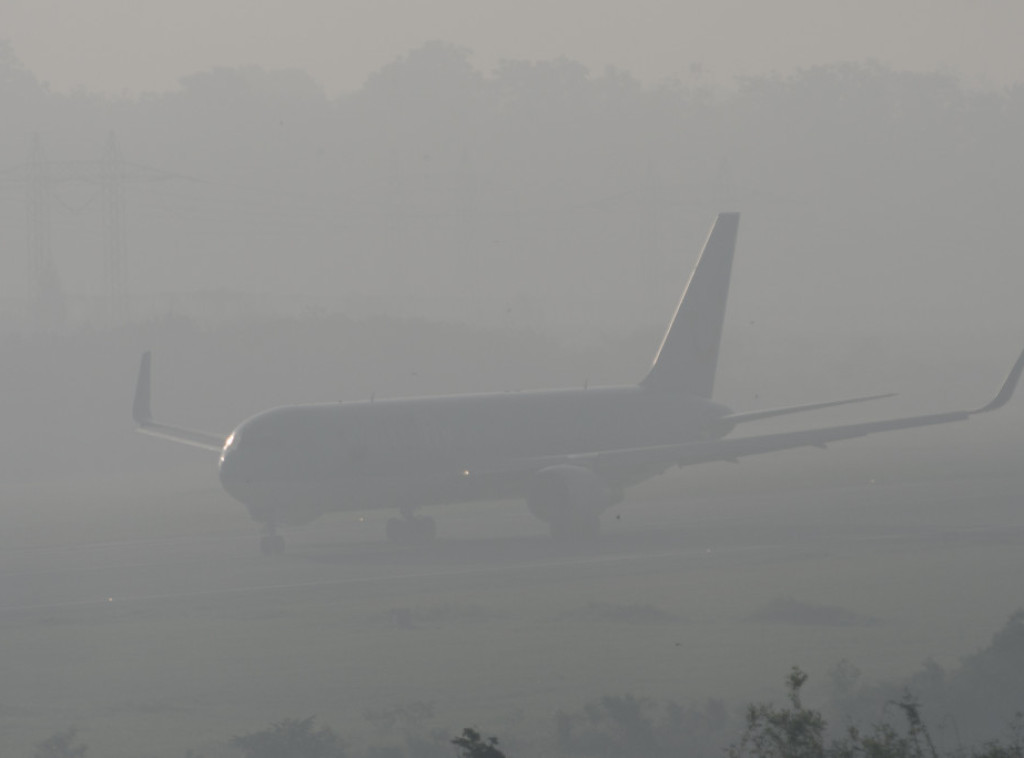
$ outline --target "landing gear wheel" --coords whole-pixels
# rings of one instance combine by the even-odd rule
[[[428,543],[436,538],[436,523],[433,518],[426,516],[391,517],[386,524],[386,535],[388,540],[396,544],[403,544],[407,545]]]

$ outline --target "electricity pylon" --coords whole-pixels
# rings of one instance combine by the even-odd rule
[[[110,325],[124,324],[128,319],[130,310],[125,229],[126,207],[126,186],[129,182],[158,181],[181,177],[172,173],[124,162],[114,134],[110,132],[100,161],[51,161],[46,158],[38,135],[34,135],[30,163],[0,171],[0,180],[24,184],[26,192],[29,289],[32,321],[37,328],[52,329],[61,327],[67,319],[66,303],[51,248],[51,212],[55,186],[63,183],[78,182],[97,185],[100,191],[105,247],[104,275],[106,295],[106,317]]]

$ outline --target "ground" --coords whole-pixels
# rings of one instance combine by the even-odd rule
[[[1024,479],[1011,464],[958,455],[955,436],[947,448],[914,455],[911,436],[895,435],[883,446],[858,441],[831,452],[803,451],[680,472],[640,487],[604,517],[605,536],[591,545],[556,545],[519,502],[438,508],[439,541],[429,548],[397,548],[384,542],[385,513],[339,514],[287,532],[288,553],[278,558],[260,556],[257,527],[218,490],[213,473],[113,488],[83,503],[57,486],[8,495],[0,546],[0,738],[13,755],[30,754],[30,745],[71,724],[97,756],[177,756],[288,717],[316,716],[359,745],[381,736],[364,714],[418,701],[434,704],[429,723],[457,729],[473,723],[491,735],[548,733],[556,709],[576,710],[594,696],[629,693],[689,701],[718,696],[736,704],[773,697],[793,663],[812,674],[809,698],[838,661],[849,658],[872,680],[911,673],[929,656],[945,664],[982,647],[1024,598],[1019,580],[1024,564]]]

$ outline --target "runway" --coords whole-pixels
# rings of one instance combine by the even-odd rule
[[[737,702],[778,693],[788,667],[797,662],[821,682],[829,668],[845,657],[874,677],[910,672],[928,655],[947,663],[979,647],[1024,600],[1018,579],[1024,566],[1024,529],[1010,484],[960,481],[714,494],[686,499],[651,493],[605,515],[605,535],[591,544],[558,544],[517,503],[439,509],[437,543],[422,548],[394,547],[383,540],[384,513],[336,515],[286,532],[289,547],[283,557],[260,556],[257,529],[244,522],[217,534],[28,546],[0,549],[0,730],[22,747],[70,723],[87,726],[96,754],[133,756],[158,739],[169,757],[288,716],[318,715],[347,734],[362,734],[364,709],[418,701],[435,703],[441,725],[506,722],[516,712],[540,725],[558,708],[578,708],[591,697],[626,692],[681,701],[717,697]],[[758,622],[758,613],[781,597],[814,614]]]
[[[322,527],[290,529],[288,555],[269,557],[256,555],[254,535],[207,538],[181,538],[6,551],[0,554],[0,615],[82,606],[254,593],[385,582],[394,583],[465,576],[577,569],[608,564],[683,562],[689,558],[705,562],[712,548],[693,544],[681,534],[618,533],[588,545],[558,544],[543,536],[441,539],[433,545],[413,548],[392,546],[380,540],[357,544],[330,537],[339,527],[326,530]],[[771,544],[716,547],[716,556],[778,552],[782,547]]]
[[[257,554],[255,529],[240,528],[236,534],[105,542],[0,550],[0,616],[71,607],[379,583],[395,583],[471,576],[598,568],[603,565],[654,564],[683,569],[690,562],[780,559],[811,550],[865,549],[867,541],[948,544],[955,540],[1023,541],[1022,526],[988,530],[975,524],[946,527],[932,523],[799,523],[797,517],[815,503],[854,498],[906,502],[922,485],[884,488],[839,488],[786,494],[789,517],[774,526],[755,516],[763,512],[779,514],[780,496],[734,498],[725,506],[714,498],[698,503],[696,521],[677,502],[661,499],[632,504],[605,518],[606,534],[592,544],[555,543],[525,517],[501,520],[503,507],[489,506],[492,516],[466,526],[445,529],[445,518],[464,521],[468,506],[441,513],[442,537],[435,544],[419,548],[397,547],[382,541],[383,520],[391,514],[333,517],[286,531],[290,548],[285,556],[267,558]],[[511,536],[494,535],[510,525]],[[946,498],[958,496],[945,488]]]

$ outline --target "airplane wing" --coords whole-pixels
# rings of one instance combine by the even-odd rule
[[[217,452],[223,449],[227,435],[220,435],[161,424],[153,421],[150,407],[151,387],[151,355],[149,350],[142,355],[136,386],[133,407],[133,419],[137,426],[137,431],[165,439]]]
[[[743,457],[802,447],[825,447],[828,443],[891,431],[936,425],[965,420],[974,415],[999,409],[1011,399],[1024,367],[1024,352],[1022,352],[994,399],[981,408],[911,416],[803,430],[700,442],[602,451],[573,455],[549,456],[513,461],[499,473],[526,472],[561,464],[584,466],[599,471],[664,470],[673,466],[684,466],[717,461],[734,462]]]

